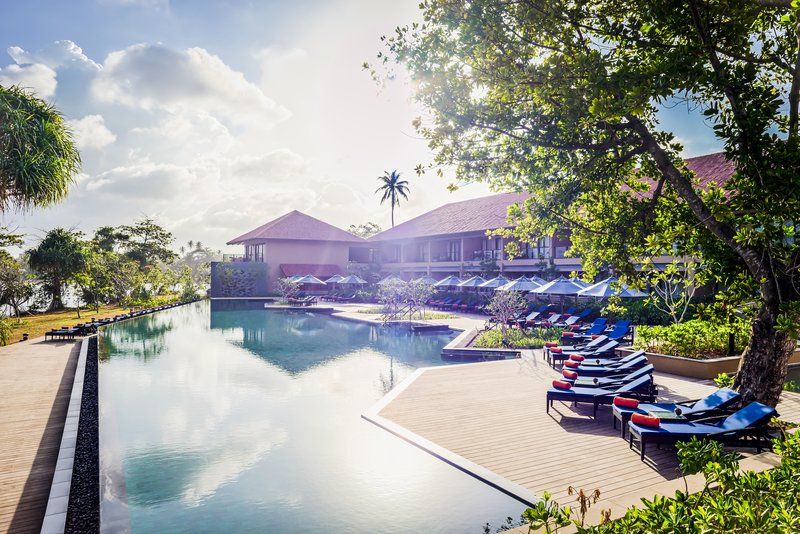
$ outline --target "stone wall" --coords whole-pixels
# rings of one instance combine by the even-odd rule
[[[268,295],[268,267],[267,263],[251,262],[211,262],[211,298],[228,297],[263,297]]]

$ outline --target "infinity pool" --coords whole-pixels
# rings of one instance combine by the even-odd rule
[[[418,367],[444,364],[438,355],[450,336],[417,336],[319,315],[261,310],[212,310],[209,303],[202,302],[111,325],[101,334],[99,382],[100,397],[101,529],[106,532],[350,532],[481,532],[486,521],[498,526],[506,516],[517,517],[525,506],[362,419],[359,415]]]

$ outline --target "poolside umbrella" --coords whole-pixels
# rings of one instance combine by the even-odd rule
[[[424,276],[420,277],[413,280],[413,282],[420,282],[425,284],[434,285],[438,282],[432,277],[428,275]]]
[[[462,280],[456,276],[451,275],[435,283],[434,282],[434,286],[438,288],[447,287],[454,287],[459,286],[462,282]]]
[[[556,295],[561,297],[561,307],[563,312],[564,297],[571,296],[577,295],[579,291],[583,289],[581,286],[562,276],[552,281],[547,283],[532,291],[532,293],[539,294]]]
[[[479,276],[474,276],[458,284],[458,287],[466,289],[469,288],[477,288],[482,284],[486,282],[486,280]]]
[[[578,285],[582,288],[586,288],[590,286],[590,284],[577,277],[573,277],[569,279],[569,280]]]
[[[510,280],[505,277],[501,275],[496,277],[489,280],[478,286],[482,289],[496,289],[502,286],[507,284]]]
[[[326,284],[332,284],[339,283],[344,277],[341,275],[336,274],[332,276],[326,280],[325,281]]]
[[[547,281],[540,277],[534,275],[527,278],[535,283],[539,285],[539,286],[544,285],[548,282]]]
[[[378,282],[378,285],[385,285],[390,283],[395,280],[402,281],[400,282],[404,281],[401,278],[394,274],[390,274],[390,275],[384,278]]]
[[[509,282],[502,286],[497,288],[498,291],[512,291],[529,292],[541,286],[539,284],[523,276],[523,277],[517,279]]]
[[[298,284],[321,285],[326,285],[326,283],[319,279],[311,275],[306,275],[294,281]]]
[[[612,296],[618,296],[622,298],[638,298],[647,296],[647,293],[630,288],[624,284],[619,283],[617,278],[612,276],[585,288],[578,293],[579,296],[602,298],[606,298]]]
[[[343,278],[337,283],[343,285],[360,285],[367,284],[367,282],[361,278],[355,275],[350,275]]]

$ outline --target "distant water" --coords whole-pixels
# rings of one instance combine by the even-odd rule
[[[317,315],[274,311],[211,311],[208,303],[199,303],[113,325],[102,334],[100,376],[102,503],[103,531],[129,529],[135,532],[482,532],[483,523],[498,525],[508,516],[518,517],[525,506],[362,419],[359,415],[418,367],[444,364],[438,356],[449,335],[417,336]]]

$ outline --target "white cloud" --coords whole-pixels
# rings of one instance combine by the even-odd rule
[[[103,115],[94,114],[85,116],[80,119],[68,121],[68,125],[72,131],[77,145],[81,149],[97,149],[102,148],[116,141],[117,136],[106,127]]]
[[[57,85],[56,72],[48,66],[41,64],[20,65],[12,64],[5,67],[0,67],[0,85],[18,85],[26,89],[32,90],[35,94],[41,98],[48,98],[54,95]]]
[[[46,65],[52,69],[56,69],[62,67],[76,67],[92,71],[100,70],[100,65],[85,55],[80,46],[70,40],[60,40],[54,42],[49,46],[36,52],[29,52],[17,46],[12,46],[7,49],[8,53],[16,63],[20,65],[39,64]]]
[[[177,114],[167,114],[155,125],[148,127],[138,127],[129,131],[139,151],[146,151],[149,158],[158,161],[167,161],[180,164],[190,164],[200,158],[218,157],[230,151],[238,141],[227,127],[214,117],[206,113],[181,113]]]
[[[190,48],[186,50],[176,50],[161,45],[139,44],[109,54],[104,62],[103,69],[93,83],[92,92],[99,100],[149,110],[161,109],[175,113],[202,112],[240,124],[269,127],[290,117],[289,111],[264,94],[261,89],[247,80],[242,73],[232,69],[218,57],[201,48]]]
[[[167,202],[171,202],[185,191],[189,191],[195,181],[196,177],[192,170],[184,167],[170,164],[144,162],[125,166],[115,167],[85,181],[87,191],[102,193],[131,200],[136,199],[156,199]]]

